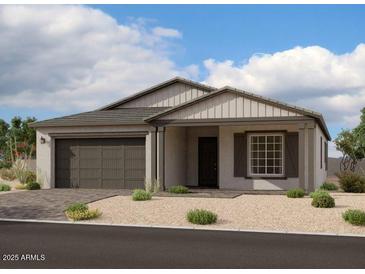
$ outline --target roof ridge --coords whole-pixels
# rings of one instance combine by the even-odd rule
[[[194,81],[181,77],[177,76],[170,79],[160,83],[152,86],[152,87],[147,88],[116,101],[104,106],[97,109],[98,110],[106,110],[116,106],[130,101],[152,92],[166,86],[168,86],[176,82],[180,82],[194,86],[201,88],[208,91],[213,91],[217,90],[217,88],[210,86]]]

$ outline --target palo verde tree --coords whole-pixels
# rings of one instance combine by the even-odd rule
[[[360,124],[352,130],[342,130],[334,141],[336,145],[337,150],[341,151],[343,155],[340,165],[340,170],[343,171],[349,170],[353,172],[355,171],[358,162],[365,158],[365,107],[361,111]]]
[[[29,124],[37,120],[33,117],[28,117],[24,120],[17,116],[11,120],[10,126],[4,120],[0,120],[0,151],[5,161],[13,163],[19,158],[24,159],[34,158],[35,154],[36,134],[35,129],[29,127]]]

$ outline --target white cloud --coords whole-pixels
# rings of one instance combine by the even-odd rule
[[[329,143],[328,147],[328,151],[329,157],[332,157],[337,158],[342,157],[342,153],[336,149],[336,146],[334,142],[329,142],[328,145]]]
[[[181,38],[182,36],[181,32],[175,29],[159,27],[155,27],[153,30],[153,33],[157,36],[164,37],[177,38]]]
[[[253,55],[245,64],[236,64],[232,61],[228,60],[220,62],[210,59],[203,61],[208,73],[205,83],[216,86],[230,85],[248,90],[261,95],[277,98],[297,105],[314,109],[324,114],[329,123],[340,123],[346,127],[352,127],[358,123],[361,108],[365,106],[365,44],[359,44],[352,52],[340,55],[335,54],[324,48],[317,46],[303,48],[299,47],[272,54]]]
[[[10,6],[0,6],[0,106],[37,107],[47,110],[60,110],[70,112],[75,112],[92,109],[174,76],[197,77],[197,69],[192,66],[186,68],[179,68],[172,62],[164,51],[168,44],[160,34],[154,34],[155,30],[150,30],[141,24],[130,24],[126,25],[118,24],[115,19],[99,10],[82,6]]]

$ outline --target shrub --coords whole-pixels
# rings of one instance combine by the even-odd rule
[[[190,210],[187,214],[187,220],[192,223],[194,224],[198,224],[203,225],[212,224],[216,222],[217,220],[217,214],[214,213],[210,211],[202,209],[192,209],[194,210]]]
[[[132,199],[135,201],[140,201],[151,200],[152,196],[152,194],[151,193],[146,191],[142,189],[134,189],[132,195]]]
[[[360,226],[365,225],[365,212],[361,210],[352,210],[350,209],[348,210],[342,214],[343,219],[347,222],[351,223],[351,224]]]
[[[26,185],[24,184],[18,183],[20,184],[16,184],[15,187],[15,189],[20,190],[25,190],[26,189]]]
[[[100,211],[96,209],[96,210],[77,211],[73,212],[66,212],[66,215],[71,219],[74,221],[83,220],[87,220],[96,218],[100,216],[101,214],[101,212]]]
[[[309,196],[311,197],[309,198],[314,198],[316,196],[325,195],[329,195],[329,193],[327,191],[319,189],[318,188],[315,192],[311,192]]]
[[[181,194],[185,194],[189,192],[189,189],[186,187],[181,185],[178,185],[174,186],[170,186],[172,187],[168,188],[168,192],[172,193]]]
[[[327,190],[329,191],[338,190],[338,186],[333,183],[329,182],[324,182],[320,187],[321,190]]]
[[[74,203],[67,207],[66,211],[68,212],[83,211],[88,210],[88,206],[86,204],[82,203]]]
[[[3,191],[10,191],[11,189],[12,188],[8,185],[3,183],[0,183],[0,192]]]
[[[67,208],[65,212],[66,212],[67,217],[75,221],[82,220],[87,220],[99,217],[101,214],[102,213],[98,210],[89,210],[88,206],[86,204],[80,203],[74,203]]]
[[[14,171],[11,169],[6,169],[4,168],[0,170],[0,177],[5,180],[12,181],[16,179],[16,177]]]
[[[10,169],[12,165],[11,162],[3,160],[1,160],[0,163],[0,169],[4,168],[6,169]]]
[[[305,193],[303,189],[297,188],[293,189],[291,189],[287,191],[287,197],[290,198],[300,198],[304,197]]]
[[[359,174],[352,172],[347,171],[337,174],[339,178],[340,187],[346,192],[360,193],[365,192],[365,177],[364,177]]]
[[[39,183],[35,182],[31,182],[25,185],[27,190],[37,190],[41,189],[41,187]]]
[[[335,202],[334,198],[329,195],[328,192],[320,191],[316,192],[313,193],[313,194],[312,206],[322,208],[331,208],[335,207]]]
[[[28,184],[34,182],[36,182],[37,178],[37,176],[35,172],[27,170],[27,171],[24,172],[23,183],[21,180],[20,182],[24,184]]]
[[[27,172],[28,171],[27,169],[26,162],[20,159],[16,160],[11,169],[14,173],[15,177],[22,183],[25,183],[27,175],[28,175]]]

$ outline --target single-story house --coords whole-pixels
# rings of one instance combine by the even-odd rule
[[[298,186],[310,192],[324,182],[327,176],[328,156],[328,142],[331,138],[322,115],[313,111],[260,96],[228,86],[216,88],[181,78],[175,78],[93,111],[37,122],[32,125],[37,131],[37,171],[44,188],[124,188],[131,189],[143,187],[145,180],[158,180],[164,188],[179,184],[183,185],[224,189],[251,190],[284,190]]]

